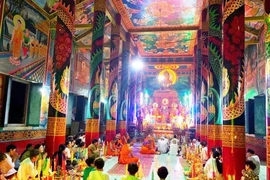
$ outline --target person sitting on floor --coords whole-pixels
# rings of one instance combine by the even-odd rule
[[[6,174],[9,170],[13,168],[11,164],[8,163],[8,161],[7,156],[3,153],[0,152],[0,180],[6,180],[6,177],[5,179],[4,174]]]
[[[259,180],[259,176],[256,174],[254,170],[256,169],[256,166],[254,162],[250,160],[247,160],[245,163],[245,168],[246,169],[242,170],[242,173],[243,177],[242,175],[241,180]]]
[[[29,157],[30,157],[30,151],[34,149],[34,148],[33,144],[27,144],[26,148],[23,152],[20,157],[20,162],[21,162],[25,159]]]
[[[19,157],[17,152],[16,150],[16,146],[12,144],[11,144],[6,147],[6,152],[5,154],[7,158],[7,164],[8,162],[11,167],[12,165],[12,168],[6,173],[4,175],[6,179],[11,179],[15,176],[16,176],[17,171],[15,169],[15,163],[18,157]]]
[[[95,159],[94,163],[96,171],[95,169],[95,171],[91,171],[87,179],[88,180],[109,180],[109,177],[107,173],[103,172],[103,168],[105,163],[103,159],[102,158],[98,158],[96,159]]]
[[[260,158],[256,155],[254,150],[250,149],[248,149],[246,154],[247,158],[247,160],[249,160],[253,162],[256,166],[255,170],[254,171],[255,174],[259,176],[260,172]]]
[[[159,168],[157,172],[158,176],[159,176],[160,180],[165,180],[168,175],[168,171],[166,167],[163,166]]]
[[[155,145],[154,138],[152,138],[149,134],[145,139],[142,145],[140,152],[142,154],[155,154]]]
[[[98,141],[97,139],[93,139],[92,142],[88,147],[88,157],[92,157],[96,158],[100,156],[100,148],[98,146]]]
[[[121,137],[121,142],[123,145],[126,144],[128,139],[130,138],[128,133],[127,133]]]
[[[22,161],[18,170],[18,180],[24,180],[35,179],[38,175],[38,171],[36,170],[34,165],[37,161],[39,157],[39,151],[36,149],[35,149],[30,152],[30,157],[25,159],[26,160]]]
[[[121,138],[121,134],[119,133],[120,134],[116,134],[115,138],[116,140],[115,144],[117,149],[120,150],[122,148],[123,144]]]
[[[129,175],[126,177],[121,178],[121,180],[140,180],[135,176],[138,171],[138,169],[139,169],[137,164],[135,163],[131,163],[129,164],[128,165],[128,169]]]
[[[83,180],[87,180],[88,177],[90,173],[91,172],[95,170],[95,165],[94,164],[95,158],[93,157],[88,157],[90,158],[86,159],[86,161],[85,161],[88,167],[85,168],[83,172]]]
[[[168,152],[168,143],[165,139],[163,135],[158,141],[157,145],[158,143],[157,147],[158,145],[158,151],[162,154],[164,154]]]
[[[176,137],[176,135],[174,135],[174,137],[170,142],[169,155],[173,156],[177,156],[179,148],[179,141]]]
[[[118,141],[114,138],[113,140],[108,143],[107,150],[107,155],[110,156],[118,156],[119,154],[119,150],[116,146],[116,141]]]
[[[139,160],[136,156],[135,158],[132,152],[132,148],[131,147],[134,143],[132,139],[129,139],[126,144],[122,147],[120,152],[119,154],[118,163],[121,164],[137,163]]]

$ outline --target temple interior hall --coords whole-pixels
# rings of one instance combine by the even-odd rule
[[[71,179],[94,180],[104,179],[117,180],[139,179],[144,180],[241,180],[270,180],[270,13],[270,0],[0,0],[0,180],[25,180],[67,180]]]

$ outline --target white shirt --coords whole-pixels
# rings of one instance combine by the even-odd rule
[[[22,161],[18,170],[17,177],[18,175],[18,180],[28,180],[30,176],[33,179],[38,175],[38,171],[35,169],[34,164],[30,159],[31,158],[26,158],[26,159]]]
[[[201,160],[204,161],[208,160],[208,151],[207,147],[203,147],[205,148],[202,148],[201,155]]]
[[[204,172],[207,176],[207,178],[212,179],[214,179],[214,175],[215,173],[215,177],[219,176],[219,173],[217,168],[216,159],[215,160],[212,156],[210,159],[208,159],[204,167]]]
[[[164,139],[165,140],[159,139],[158,142],[157,146],[158,144],[158,151],[162,153],[167,153],[168,145],[167,141]]]
[[[254,171],[255,174],[258,175],[259,175],[260,171],[260,160],[258,156],[257,155],[253,155],[249,157],[248,160],[251,160],[256,166],[255,170]]]
[[[11,161],[13,160],[12,159],[9,154],[5,153],[5,154],[7,157],[7,161],[10,165],[12,168],[5,174],[3,175],[6,177],[7,177],[11,175],[12,175],[17,172],[14,168],[15,167],[15,163]]]
[[[65,155],[67,158],[71,158],[71,154],[70,149],[66,147],[65,150]]]
[[[178,144],[178,140],[176,139],[172,139],[171,141],[169,153],[171,156],[176,156],[178,151],[178,147],[179,149]]]

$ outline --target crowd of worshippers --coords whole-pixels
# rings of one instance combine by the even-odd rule
[[[52,172],[57,172],[59,169],[74,175],[80,167],[80,169],[84,173],[75,174],[75,176],[83,176],[83,179],[88,179],[92,180],[99,179],[98,177],[104,177],[105,179],[109,176],[101,171],[103,170],[105,156],[112,156],[107,154],[106,152],[109,148],[113,154],[119,156],[118,163],[125,164],[136,163],[140,162],[138,158],[133,156],[131,146],[135,143],[131,138],[130,140],[128,133],[124,135],[117,134],[114,140],[107,144],[107,148],[103,140],[99,139],[93,139],[91,144],[86,147],[85,142],[85,135],[83,134],[68,137],[65,144],[59,145],[58,149],[49,160],[47,156],[45,145],[37,144],[38,145],[28,144],[20,156],[17,152],[17,148],[14,144],[7,145],[5,153],[0,153],[0,180],[11,179],[26,180],[44,177],[45,171],[48,171],[47,167],[49,163]],[[110,149],[113,141],[114,142],[113,147],[118,148],[114,150]],[[92,173],[93,169],[98,170]],[[79,166],[83,164],[83,169]]]
[[[182,155],[185,159],[189,160],[193,158],[200,158],[200,162],[202,162],[203,166],[203,170],[204,174],[207,178],[211,180],[215,179],[220,180],[225,179],[223,178],[222,165],[222,148],[220,147],[211,147],[209,155],[208,152],[207,144],[205,141],[199,142],[198,140],[194,139],[184,148]],[[252,149],[248,149],[246,153],[246,156],[245,169],[242,170],[242,175],[241,180],[259,180],[260,168],[260,160],[259,158]],[[194,155],[198,157],[191,156]],[[189,152],[184,152],[187,151]]]
[[[83,173],[77,174],[83,177],[84,180],[90,180],[101,179],[98,177],[103,177],[103,179],[109,179],[109,176],[103,170],[105,159],[111,156],[118,156],[118,164],[128,164],[128,170],[131,176],[137,173],[140,162],[139,158],[134,155],[132,147],[135,141],[129,137],[128,133],[123,135],[117,134],[113,140],[105,144],[103,140],[93,139],[91,144],[86,147],[85,142],[85,135],[83,134],[68,137],[65,144],[61,144],[58,149],[49,160],[51,164],[51,170],[55,172],[60,168],[70,173],[78,172],[79,164],[84,163]],[[193,139],[191,142],[186,139],[177,138],[176,134],[170,141],[166,136],[161,136],[157,141],[153,135],[147,135],[143,141],[141,146],[140,153],[145,154],[168,154],[171,156],[181,156],[188,160],[192,157],[192,153],[194,154],[199,152],[200,159],[203,164],[203,170],[208,179],[215,179],[222,178],[222,149],[219,147],[211,148],[209,155],[206,142]],[[26,180],[38,178],[42,177],[45,173],[46,167],[48,163],[48,159],[45,144],[32,145],[34,144],[28,144],[22,154],[18,155],[16,146],[11,144],[6,147],[6,153],[0,153],[0,180],[11,179]],[[248,149],[246,154],[248,159],[245,163],[245,168],[242,172],[243,175],[241,180],[257,180],[260,172],[260,160],[259,158],[252,149]],[[168,174],[166,175],[167,167],[163,167],[158,170],[158,175],[161,179],[165,179]]]

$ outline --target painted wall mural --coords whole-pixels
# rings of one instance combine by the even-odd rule
[[[5,4],[5,8],[4,13],[2,24],[2,29],[0,39],[0,72],[13,75],[21,78],[36,82],[43,82],[45,62],[47,53],[48,25],[44,16],[42,16],[39,12],[24,1],[20,1],[10,6],[11,0],[7,0]]]
[[[88,92],[90,80],[90,57],[90,50],[86,49],[78,49],[75,53],[74,72],[74,79],[73,88],[72,88],[74,93],[87,97],[88,96]]]
[[[149,28],[158,26],[162,25],[163,26],[172,26],[170,27],[187,26],[198,25],[200,17],[199,16],[202,5],[202,1],[192,0],[187,1],[185,0],[169,0],[165,1],[155,0],[139,0],[135,1],[125,0],[120,1],[118,0],[113,0],[114,4],[122,15],[123,21],[128,29],[144,27]]]
[[[138,37],[139,41],[137,43],[138,49],[141,56],[149,56],[153,57],[158,56],[170,56],[193,55],[196,35],[196,31],[188,31],[182,32],[176,31],[178,32],[165,32],[149,34],[140,34]]]
[[[179,76],[171,86],[171,89],[173,89],[177,91],[179,95],[179,99],[183,98],[183,96],[180,96],[186,93],[191,91],[191,86],[190,77],[188,76]],[[155,90],[157,90],[161,88],[162,86],[159,81],[158,78],[159,77],[146,77],[145,83],[145,88],[147,92],[147,93],[151,98],[153,95]]]
[[[259,44],[257,45],[249,45],[245,50],[245,66],[246,70],[245,71],[246,75],[245,84],[246,89],[245,90],[245,99],[246,101],[251,98],[259,94],[263,94],[265,89],[265,68],[266,64],[265,57],[265,40],[264,42],[265,37],[266,29],[263,27],[260,34],[261,34]]]

